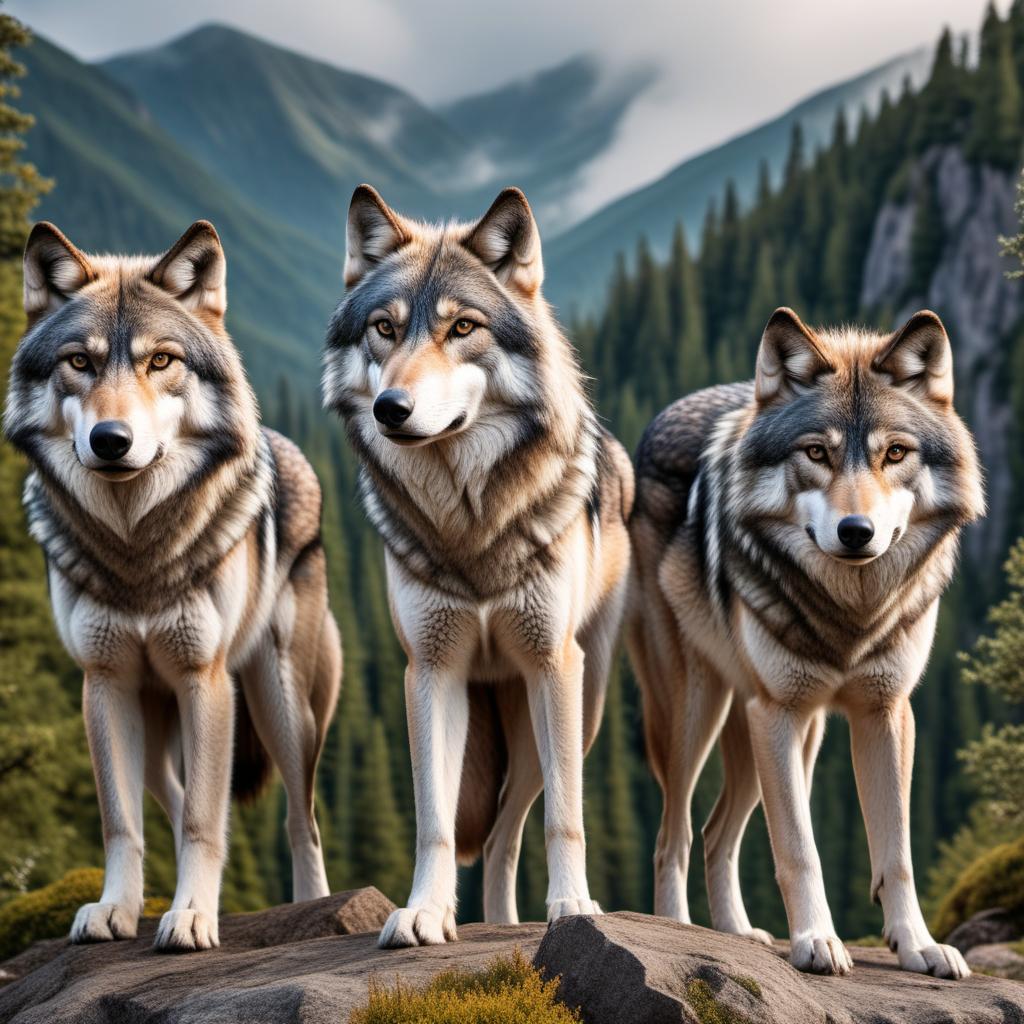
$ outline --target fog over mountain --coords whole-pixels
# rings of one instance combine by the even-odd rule
[[[427,5],[410,0],[348,0],[343,5],[300,0],[284,5],[267,0],[183,0],[175,4],[139,4],[133,0],[11,0],[7,8],[48,38],[84,59],[95,60],[160,43],[211,20],[223,22],[333,65],[395,83],[427,105],[439,105],[495,89],[585,53],[598,55],[608,84],[644,72],[650,85],[636,94],[609,143],[586,170],[565,219],[577,218],[637,187],[652,182],[682,160],[764,122],[812,92],[932,42],[944,23],[957,31],[974,30],[980,21],[985,0],[866,0],[858,4],[817,4],[802,0],[766,5],[754,0],[731,0],[711,5],[666,3],[662,0],[633,0],[627,5],[575,1],[523,0],[515,7],[442,0]]]

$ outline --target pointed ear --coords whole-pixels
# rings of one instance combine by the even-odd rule
[[[948,405],[952,402],[954,387],[951,346],[941,319],[933,311],[925,310],[914,314],[903,327],[894,333],[873,363],[873,369],[890,376],[895,385],[906,387],[921,397],[942,405]]]
[[[356,188],[350,203],[347,225],[344,283],[350,289],[375,265],[410,240],[400,218],[384,201],[377,191],[367,184],[362,184]]]
[[[464,243],[495,275],[503,283],[527,297],[532,297],[541,286],[543,279],[543,266],[540,236],[529,203],[521,190],[511,187],[503,190],[483,217],[471,230]]]
[[[39,222],[31,229],[24,255],[24,307],[31,326],[40,318],[66,302],[72,294],[88,283],[96,279],[96,273],[85,254],[72,244],[56,226],[48,222]]]
[[[757,358],[755,378],[755,396],[759,403],[766,404],[778,398],[792,397],[799,389],[812,386],[819,375],[832,371],[833,367],[823,353],[818,338],[790,308],[780,307],[771,316],[764,330]]]
[[[210,222],[201,220],[192,224],[178,240],[159,260],[148,275],[150,281],[176,298],[190,311],[209,314],[221,319],[226,311],[226,260],[218,234]]]

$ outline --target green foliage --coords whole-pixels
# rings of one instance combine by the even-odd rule
[[[968,819],[950,839],[939,842],[937,855],[927,874],[927,882],[922,895],[922,906],[927,916],[934,914],[947,896],[956,886],[966,870],[976,861],[995,847],[1014,838],[1015,834],[1004,821],[997,821],[981,805],[976,805],[971,809]]]
[[[1024,705],[1024,538],[1013,547],[1005,567],[1009,591],[1008,596],[990,611],[989,616],[994,631],[978,640],[971,655],[966,658],[963,673],[965,681],[986,686],[1012,704]],[[980,738],[969,745],[961,754],[969,777],[974,781],[991,814],[1015,827],[1024,828],[1024,801],[1020,798],[1024,790],[1024,725],[1009,723],[998,728],[990,724],[986,725]]]
[[[99,901],[103,885],[103,870],[96,868],[78,868],[68,872],[60,879],[42,888],[19,896],[0,906],[0,960],[14,956],[38,940],[65,936],[69,931],[77,910],[84,904]],[[149,898],[145,903],[144,916],[158,916],[169,909],[170,901],[162,898]]]
[[[1015,841],[999,845],[978,858],[963,874],[956,885],[941,903],[932,921],[932,929],[937,936],[945,937],[958,925],[981,911],[999,907],[1017,917],[1024,927],[1024,835]]]
[[[371,978],[368,1004],[351,1012],[350,1024],[465,1024],[570,1024],[580,1020],[579,1014],[557,1001],[558,979],[545,980],[516,950],[511,958],[497,958],[481,971],[473,972],[456,969],[444,971],[424,986],[417,988],[406,986],[397,977],[393,988]]]
[[[1020,234],[1007,238],[1000,238],[1003,254],[1016,257],[1021,263],[1024,268],[1024,230]],[[1020,219],[1024,222],[1024,174],[1017,185],[1017,200],[1015,206],[1016,211]],[[1017,269],[1007,273],[1010,278],[1019,278],[1024,277],[1024,269]],[[1024,23],[1024,14],[1021,19]]]

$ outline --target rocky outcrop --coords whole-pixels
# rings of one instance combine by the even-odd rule
[[[966,541],[968,555],[992,567],[1003,557],[1008,532],[1013,483],[1010,475],[1013,411],[1007,398],[1007,342],[1024,318],[1024,289],[1020,281],[1008,280],[1005,273],[1015,265],[1001,254],[998,238],[1015,234],[1019,229],[1015,206],[1017,176],[968,163],[958,146],[931,148],[911,169],[903,195],[885,203],[877,215],[862,275],[861,306],[868,310],[886,310],[895,327],[920,307],[932,308],[944,318],[953,340],[959,407],[971,423],[987,473],[988,519],[984,529],[969,530]],[[942,244],[925,291],[911,292],[911,241],[918,201],[925,181],[930,182],[942,220]]]
[[[1020,924],[1016,916],[1001,908],[994,908],[977,913],[956,927],[945,941],[954,946],[964,954],[978,946],[1015,941],[1024,937]]]
[[[153,952],[151,922],[136,941],[73,947],[62,941],[42,943],[1,967],[23,975],[0,992],[0,1021],[4,1024],[182,1024],[342,1024],[366,998],[370,979],[416,985],[453,966],[472,969],[518,948],[549,975],[561,975],[561,997],[591,1024],[660,1024],[668,1021],[731,1024],[904,1024],[938,1021],[948,1024],[1024,1024],[1024,984],[980,976],[956,983],[899,972],[893,954],[877,949],[854,949],[855,971],[846,979],[800,975],[785,960],[785,947],[768,948],[751,941],[640,914],[622,913],[596,918],[567,918],[548,930],[543,924],[460,926],[458,944],[383,952],[376,947],[376,932],[393,905],[372,888],[258,913],[223,918],[219,950],[170,956]],[[348,935],[353,927],[370,930]]]

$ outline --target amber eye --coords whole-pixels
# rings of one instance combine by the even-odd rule
[[[162,370],[167,368],[172,361],[173,357],[165,352],[159,352],[154,354],[150,362],[150,368],[154,370]]]
[[[75,353],[68,357],[69,364],[77,371],[84,371],[90,368],[90,361],[87,356],[82,353]]]
[[[464,337],[470,334],[477,326],[475,322],[468,319],[462,318],[455,322],[452,329],[452,334],[460,337]]]
[[[906,454],[907,448],[900,444],[893,444],[887,449],[886,458],[887,462],[896,463],[902,461]]]
[[[815,444],[811,444],[805,450],[806,454],[811,461],[818,462],[823,462],[827,461],[827,451],[823,445]]]
[[[384,337],[393,337],[395,332],[393,323],[388,319],[380,319],[375,324],[376,330]]]

